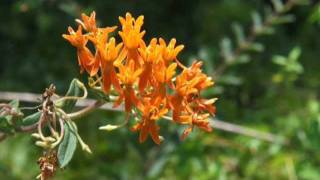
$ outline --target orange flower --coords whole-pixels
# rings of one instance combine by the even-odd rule
[[[173,76],[175,75],[176,71],[177,64],[176,63],[172,63],[169,67],[166,67],[163,61],[159,61],[158,63],[154,64],[153,69],[153,74],[154,80],[152,84],[154,88],[154,89],[159,96],[163,97],[163,98],[167,96],[167,90],[166,86],[171,87],[169,88],[174,89],[172,81]]]
[[[139,104],[138,108],[141,112],[142,113],[142,117],[141,121],[132,128],[133,131],[140,131],[140,134],[139,139],[140,143],[144,142],[147,138],[149,133],[154,142],[157,144],[160,144],[159,132],[159,128],[160,129],[158,125],[156,125],[156,121],[158,120],[168,112],[168,109],[164,107],[162,103],[164,101],[160,98],[153,98],[155,99],[148,98],[144,98],[143,103]]]
[[[144,16],[139,16],[136,20],[132,17],[130,13],[126,13],[126,18],[120,17],[119,16],[119,20],[122,26],[122,31],[119,32],[119,34],[122,39],[125,48],[123,49],[123,53],[128,55],[127,56],[127,62],[132,60],[135,61],[135,68],[139,68],[141,67],[143,63],[141,58],[138,52],[138,48],[141,46],[145,46],[144,43],[143,39],[142,39],[145,33],[145,31],[140,32],[143,24]]]
[[[83,21],[79,20],[81,19],[76,19],[76,23],[77,22],[81,25],[82,25],[85,30],[89,32],[96,32],[97,30],[95,17],[96,15],[95,11],[93,11],[90,15],[90,17],[83,13],[82,12],[81,17]]]
[[[144,68],[139,81],[139,87],[140,93],[143,93],[144,90],[148,84],[150,84],[153,77],[152,75],[153,71],[152,72],[153,66],[153,64],[159,61],[161,51],[160,47],[157,43],[157,39],[155,38],[153,38],[148,46],[149,47],[142,47],[138,49],[140,55],[144,61]]]
[[[175,47],[176,43],[176,39],[171,39],[167,47],[165,40],[161,38],[160,37],[159,41],[162,48],[162,56],[166,63],[166,65],[170,62],[174,60],[178,61],[177,60],[176,56],[177,58],[178,53],[184,49],[184,45],[179,45]],[[181,63],[177,62],[180,65],[178,66],[182,65]],[[183,66],[182,66],[180,67],[185,67]]]
[[[106,40],[107,42],[109,33],[113,32],[116,28],[115,26],[113,27],[99,28],[96,26],[96,22],[95,17],[96,15],[94,11],[90,14],[90,17],[86,15],[83,13],[81,14],[82,20],[82,22],[80,19],[76,19],[76,23],[77,22],[88,32],[89,32],[86,36],[95,46],[96,51],[95,56],[92,63],[94,65],[92,68],[92,74],[94,74],[94,75],[98,72],[100,65],[103,66],[105,67],[105,63],[102,65],[101,62],[101,52],[103,52],[106,45]],[[106,89],[106,93],[110,90]]]
[[[188,124],[192,124],[186,129],[185,129],[181,137],[182,140],[186,138],[192,131],[193,130],[193,126],[195,125],[200,128],[204,130],[204,131],[211,132],[212,130],[212,128],[209,121],[208,120],[209,114],[200,114],[200,115],[195,113],[192,117],[188,116],[184,117],[190,121]],[[182,119],[184,118],[183,116]]]
[[[170,84],[170,83],[176,72],[177,65],[176,63],[172,63],[168,66],[170,67],[166,67],[163,61],[161,61],[157,63],[154,65],[155,72],[154,70],[154,76],[157,81],[157,82],[162,83],[166,83]]]
[[[139,100],[138,99],[135,94],[134,88],[133,87],[134,83],[138,80],[139,77],[142,72],[142,69],[139,69],[135,70],[135,66],[134,61],[130,61],[128,65],[126,65],[120,64],[119,68],[119,72],[118,77],[122,83],[124,87],[123,90],[118,99],[115,103],[115,107],[119,105],[123,100],[124,98],[125,104],[125,110],[127,113],[131,113],[132,106],[134,105],[138,105]]]
[[[173,120],[179,123],[184,124],[188,124],[193,127],[195,125],[207,131],[211,130],[208,119],[208,114],[201,114],[202,112],[207,111],[214,115],[215,111],[213,104],[217,99],[213,99],[207,100],[199,98],[200,94],[200,91],[214,84],[211,79],[211,78],[202,73],[201,69],[202,63],[200,62],[194,62],[190,68],[184,70],[181,74],[177,76],[176,81],[176,87],[175,85],[176,94],[170,97],[171,107],[173,110]],[[183,138],[193,130],[189,128],[183,133]]]
[[[86,36],[82,34],[82,30],[81,26],[78,26],[78,30],[76,32],[70,27],[68,27],[69,35],[65,34],[63,34],[63,38],[64,38],[70,42],[73,46],[77,48],[78,62],[80,66],[81,70],[82,73],[85,69],[91,77],[92,76],[96,74],[98,70],[100,64],[98,63],[96,63],[95,59],[91,52],[86,46],[88,40]]]
[[[143,23],[144,16],[139,16],[136,21],[133,17],[132,17],[130,13],[126,13],[126,15],[125,20],[123,17],[119,17],[120,22],[122,26],[122,31],[119,32],[119,34],[123,41],[126,48],[131,49],[137,49],[142,41],[143,43],[142,37],[144,36],[145,32],[145,31],[140,32],[142,27]]]
[[[196,112],[200,112],[207,111],[212,115],[214,115],[216,111],[216,107],[213,104],[216,102],[217,98],[208,99],[204,99],[197,97],[193,99],[193,104],[194,104],[193,108]]]
[[[114,65],[113,64],[116,59],[119,58],[119,52],[123,44],[121,43],[117,44],[116,46],[115,38],[111,38],[107,44],[106,43],[104,48],[103,45],[98,46],[99,57],[101,58],[101,63],[103,86],[105,93],[109,93],[112,84],[119,94],[121,91],[120,83],[119,82]]]
[[[99,27],[95,33],[89,33],[88,35],[88,39],[94,44],[96,49],[100,49],[104,47],[109,37],[109,33],[113,32],[117,27],[115,26],[112,27],[100,28]]]
[[[212,78],[202,73],[201,66],[202,66],[202,62],[198,61],[200,62],[194,62],[190,68],[184,70],[181,74],[177,76],[176,81],[176,90],[178,95],[183,96],[188,96],[194,94],[199,94],[201,90],[213,85]]]

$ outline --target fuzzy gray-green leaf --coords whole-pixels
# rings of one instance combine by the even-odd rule
[[[80,96],[81,94],[81,89],[78,84],[78,80],[77,79],[73,79],[65,96]],[[69,99],[62,102],[62,110],[63,108],[65,112],[71,112],[75,105],[77,101],[78,100],[71,99]]]
[[[73,131],[71,131],[69,126],[66,124],[64,124],[64,137],[58,149],[58,157],[60,168],[64,168],[71,160],[73,156],[76,149],[77,143],[77,138]]]
[[[22,120],[22,125],[24,126],[28,126],[34,124],[39,121],[39,120],[41,113],[42,112],[37,112],[35,113],[34,113],[28,116],[23,119]]]

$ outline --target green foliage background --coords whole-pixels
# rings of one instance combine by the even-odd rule
[[[255,139],[217,130],[209,134],[197,130],[181,143],[179,136],[183,129],[175,125],[162,122],[161,133],[166,140],[160,147],[150,141],[139,145],[137,135],[125,128],[111,132],[97,131],[98,127],[109,122],[115,123],[123,121],[124,115],[120,113],[100,111],[82,119],[78,123],[80,133],[93,150],[93,155],[88,155],[78,149],[72,162],[66,169],[59,172],[56,179],[206,179],[295,179],[315,180],[320,179],[320,113],[319,94],[320,82],[319,59],[320,41],[319,34],[320,4],[312,3],[306,6],[297,6],[288,13],[295,14],[295,22],[277,26],[274,34],[256,39],[264,45],[264,51],[259,53],[249,52],[250,61],[229,66],[217,82],[215,87],[206,92],[206,96],[219,97],[217,117],[222,120],[246,126],[284,136],[289,141],[287,145],[274,144]],[[145,18],[146,39],[153,37],[176,38],[179,43],[187,46],[179,58],[187,65],[195,58],[203,59],[206,73],[212,74],[222,61],[219,44],[224,37],[229,36],[233,42],[232,23],[237,22],[243,25],[246,33],[250,31],[252,11],[262,12],[267,7],[271,6],[271,2],[260,0],[204,0],[200,1],[168,0],[157,1],[143,0],[93,1],[83,0],[69,0],[65,1],[53,0],[1,0],[0,5],[0,91],[18,91],[40,93],[51,83],[55,84],[60,94],[64,94],[68,87],[68,83],[75,77],[86,80],[86,77],[79,74],[75,51],[61,36],[66,30],[68,25],[75,26],[74,19],[79,17],[81,12],[89,13],[94,9],[97,13],[98,23],[102,25],[119,25],[118,16],[130,12],[135,16],[143,14]],[[25,180],[34,179],[38,172],[36,161],[41,153],[41,149],[33,145],[34,141],[27,134],[19,134],[0,143],[0,179]]]

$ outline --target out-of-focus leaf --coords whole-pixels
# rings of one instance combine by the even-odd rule
[[[226,37],[224,38],[223,38],[220,44],[221,50],[221,54],[224,58],[227,64],[228,63],[232,63],[234,60],[232,49],[232,43],[230,39],[231,38]]]
[[[244,44],[245,42],[245,36],[244,31],[242,27],[239,23],[233,23],[232,27],[236,37],[238,45],[240,46]]]
[[[203,67],[206,73],[211,74],[215,73],[214,72],[214,62],[213,57],[210,53],[211,50],[205,47],[201,47],[198,52],[198,58],[199,56],[200,60],[203,60],[204,61],[204,65]],[[195,59],[194,57],[193,60]]]
[[[273,0],[271,1],[274,7],[275,11],[279,13],[283,11],[284,9],[284,5],[281,0]]]
[[[320,23],[320,4],[316,5],[313,11],[309,17],[309,21],[312,23]]]
[[[264,48],[263,44],[259,43],[254,43],[250,44],[251,45],[247,48],[250,50],[258,52],[262,52],[264,49]]]
[[[271,23],[274,24],[282,24],[294,22],[296,18],[295,17],[294,15],[290,14],[281,16],[278,17],[273,19]]]
[[[59,6],[59,10],[60,9],[66,13],[75,17],[79,14],[78,13],[79,8],[80,8],[78,3],[71,1],[67,1],[63,3],[62,2]]]
[[[39,121],[40,115],[41,117],[41,112],[37,112],[35,113],[34,113],[22,119],[22,125],[24,126],[28,126],[34,124]]]
[[[148,176],[151,177],[157,177],[157,174],[158,176],[161,172],[167,161],[167,158],[163,157],[163,158],[157,160],[156,163],[154,163],[148,173]]]
[[[260,14],[258,12],[254,11],[251,15],[252,17],[254,32],[258,34],[262,31],[263,25],[262,18]]]
[[[275,33],[275,29],[272,27],[264,27],[260,33],[261,34],[271,35]]]
[[[300,174],[299,174],[302,179],[311,180],[313,180],[320,179],[320,174],[318,169],[316,168],[315,168],[309,164],[305,166],[304,166],[301,171]]]
[[[239,77],[237,77],[233,75],[225,75],[219,78],[221,79],[219,81],[226,83],[224,84],[235,85],[240,85],[242,83],[242,79]]]
[[[293,61],[297,61],[301,54],[301,49],[298,47],[296,47],[292,49],[289,54],[289,59],[291,59]]]
[[[290,72],[293,73],[299,74],[303,72],[303,68],[299,61],[298,60],[301,54],[301,49],[297,47],[296,47],[292,49],[289,54],[288,57],[280,56],[278,55],[273,57],[272,61],[276,64],[277,64],[283,67],[283,70],[290,73]]]
[[[235,62],[240,63],[248,63],[250,60],[250,56],[247,54],[241,54],[237,59],[237,61]]]
[[[12,130],[12,128],[8,122],[7,118],[8,119],[6,116],[0,116],[0,131],[6,133],[10,133]]]
[[[286,57],[280,56],[274,56],[272,60],[275,64],[282,65],[286,65],[287,60]]]

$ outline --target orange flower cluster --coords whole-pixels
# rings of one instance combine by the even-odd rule
[[[182,136],[183,139],[191,132],[194,126],[198,127],[209,132],[212,130],[208,120],[209,114],[214,115],[215,111],[214,103],[216,99],[204,99],[200,97],[200,92],[213,84],[213,80],[201,71],[202,62],[198,61],[194,62],[191,67],[185,67],[178,61],[177,56],[183,49],[184,45],[176,45],[176,40],[172,38],[168,44],[161,38],[153,38],[148,45],[143,39],[145,32],[141,28],[145,17],[140,16],[136,19],[132,17],[128,12],[125,17],[119,17],[122,28],[118,33],[122,41],[117,43],[115,37],[109,37],[109,34],[115,31],[117,27],[109,27],[101,28],[97,27],[95,17],[95,11],[89,16],[82,14],[82,20],[76,19],[79,25],[76,31],[69,27],[68,29],[69,33],[62,36],[71,43],[77,50],[78,62],[82,72],[86,71],[90,77],[96,77],[101,80],[102,89],[107,96],[112,89],[119,95],[118,99],[115,101],[114,106],[118,106],[124,102],[125,110],[128,116],[133,112],[135,115],[140,117],[140,121],[132,127],[132,131],[140,131],[139,142],[144,142],[147,138],[149,134],[155,143],[160,144],[159,131],[159,127],[156,122],[167,114],[172,113],[172,121],[181,124],[188,125]],[[88,41],[94,45],[94,52],[88,48]],[[176,75],[177,67],[181,68],[181,73]],[[82,33],[84,29],[87,33]]]

